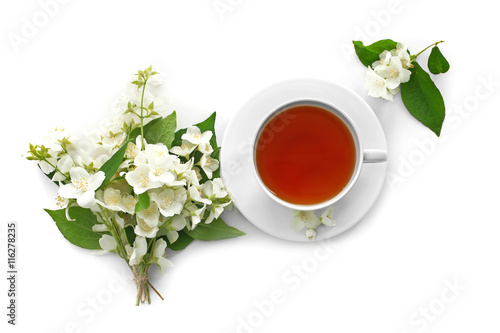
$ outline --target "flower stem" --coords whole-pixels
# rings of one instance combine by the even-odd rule
[[[415,55],[411,55],[411,61],[415,60],[418,56],[419,55],[431,47],[435,46],[440,43],[445,42],[442,40],[439,41],[434,43],[428,46],[416,54]]]
[[[150,291],[148,285],[146,284],[145,288],[146,288],[148,303],[148,304],[152,304],[151,303]]]
[[[144,117],[143,112],[144,108],[143,106],[145,90],[147,83],[147,77],[144,82],[141,98],[141,104],[140,111],[141,109],[140,122],[141,133],[142,145],[142,149],[140,150],[144,150],[145,148],[145,143],[143,125],[143,121]]]
[[[155,288],[150,282],[148,279],[147,283],[156,293],[161,299],[161,300],[165,300],[164,299],[162,296]]]
[[[116,234],[115,238],[117,242],[117,244],[121,253],[121,255],[120,256],[127,261],[127,252],[125,248],[121,239],[121,232],[115,222],[114,219],[111,219],[111,223],[114,228]]]
[[[108,216],[106,211],[101,206],[101,213],[99,213],[99,214],[105,223],[108,229],[112,235],[114,237],[117,244],[117,254],[121,257],[126,261],[127,261],[127,253],[125,249],[120,236],[120,232],[117,226],[113,220],[113,218]]]

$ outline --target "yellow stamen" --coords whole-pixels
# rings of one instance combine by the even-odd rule
[[[77,190],[83,192],[87,191],[88,187],[88,182],[86,178],[82,178],[78,180],[72,180],[73,185],[74,185]]]

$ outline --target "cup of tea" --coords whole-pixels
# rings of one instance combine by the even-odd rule
[[[387,150],[363,149],[355,124],[345,112],[330,103],[314,99],[302,99],[288,102],[271,111],[263,120],[254,136],[253,153],[253,163],[255,176],[262,189],[275,201],[289,208],[299,210],[317,210],[332,205],[346,195],[355,184],[361,172],[364,163],[375,163],[387,161]]]

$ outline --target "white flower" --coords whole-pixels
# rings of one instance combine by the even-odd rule
[[[191,228],[193,229],[200,223],[202,218],[203,218],[206,208],[206,205],[203,205],[203,207],[197,209],[193,208],[189,211],[189,212],[191,216]]]
[[[156,161],[148,164],[150,171],[150,179],[154,182],[158,181],[164,184],[169,184],[177,180],[173,173],[169,171],[170,167],[173,163],[167,163],[168,159],[164,160]]]
[[[205,221],[206,224],[210,224],[213,220],[218,218],[222,213],[224,211],[224,207],[231,203],[225,203],[227,204],[213,205],[211,206],[211,210],[209,215]]]
[[[136,197],[127,193],[122,193],[121,204],[120,208],[121,207],[123,211],[129,214],[134,214],[135,210],[135,206],[137,202],[138,201]]]
[[[103,147],[107,147],[111,152],[111,150],[120,148],[124,142],[126,138],[126,134],[122,132],[123,133],[113,134],[108,134],[102,137],[101,141],[100,141],[103,146]]]
[[[390,51],[392,56],[396,56],[400,58],[403,68],[411,68],[414,66],[409,62],[411,61],[410,56],[410,55],[407,50],[407,45],[403,43],[398,42],[397,44],[397,48]]]
[[[157,144],[149,144],[145,147],[145,151],[148,159],[148,162],[155,161],[164,161],[170,164],[172,164],[172,156],[169,154],[168,149],[164,144],[159,143]]]
[[[211,156],[203,155],[200,160],[199,163],[200,166],[210,180],[212,177],[212,173],[218,169],[219,167],[219,161],[210,157]]]
[[[187,198],[187,192],[186,188],[182,187],[174,190],[175,194],[175,200],[180,203],[183,204],[186,202]]]
[[[183,176],[184,173],[189,172],[192,170],[194,163],[194,158],[191,158],[190,160],[185,163],[177,162],[174,163],[174,171],[177,175],[182,176]]]
[[[96,194],[97,200],[100,205],[108,209],[115,211],[124,211],[121,201],[122,197],[121,193],[119,190],[111,188],[107,188],[104,192],[100,191],[99,190]]]
[[[184,163],[178,162],[174,162],[174,170],[173,172],[175,176],[175,180],[171,182],[166,184],[167,186],[172,187],[177,187],[182,186],[184,187],[189,186],[193,183],[192,178],[192,168],[194,163],[194,159],[192,157],[188,162]],[[194,182],[197,186],[199,184],[197,180]]]
[[[386,79],[386,85],[388,89],[394,89],[398,87],[402,83],[408,82],[410,78],[411,73],[409,70],[402,67],[402,63],[400,58],[396,56],[391,57],[388,65],[383,66],[379,66],[374,70],[377,74]]]
[[[205,196],[211,199],[214,198],[225,198],[228,194],[228,193],[223,182],[221,178],[216,178],[211,181],[207,181],[203,184],[202,191]]]
[[[64,174],[67,174],[72,167],[74,167],[74,163],[73,160],[70,155],[66,154],[64,154],[57,162],[56,166],[59,171],[55,173],[52,179],[54,181],[61,181],[67,178]]]
[[[180,214],[183,208],[183,203],[176,201],[176,196],[174,190],[170,189],[166,189],[159,193],[153,192],[150,196],[152,201],[156,203],[159,209],[161,214],[166,217],[170,217],[175,215]]]
[[[150,238],[152,238],[156,237],[156,235],[159,229],[157,225],[158,221],[154,224],[153,225],[149,225],[148,223],[138,216],[136,216],[137,224],[134,230],[135,234],[139,236]]]
[[[137,213],[137,216],[143,220],[151,227],[156,227],[158,224],[159,219],[160,215],[158,208],[158,206],[155,202],[151,202],[148,208],[142,210]]]
[[[173,166],[173,156],[170,155],[166,146],[162,144],[147,144],[146,142],[145,149],[139,152],[138,153],[134,160],[134,164],[137,165],[145,164],[149,164],[153,162],[159,162],[157,163],[164,162],[170,165],[166,168],[169,169]]]
[[[178,238],[178,232],[176,231],[182,230],[187,224],[186,218],[182,215],[176,215],[166,223],[164,226],[167,231],[167,238],[170,243],[174,243]]]
[[[379,56],[380,59],[372,64],[372,68],[375,69],[379,66],[388,65],[389,63],[390,58],[392,57],[392,53],[390,51],[386,50],[385,49]]]
[[[145,238],[145,237],[138,236],[135,240],[133,246],[132,254],[130,256],[129,265],[131,266],[139,264],[143,256],[146,254],[147,250],[147,242]]]
[[[124,121],[121,115],[119,116],[114,116],[114,117],[103,120],[100,125],[102,134],[103,133],[112,134],[116,134],[122,132],[123,124],[124,126]]]
[[[315,229],[309,228],[306,231],[306,236],[308,239],[309,240],[314,240],[316,235],[316,233]]]
[[[126,158],[131,159],[135,159],[142,148],[142,138],[140,134],[136,139],[136,143],[130,142],[128,144],[125,153]]]
[[[393,101],[393,96],[387,88],[386,80],[375,72],[371,67],[368,67],[368,70],[365,81],[365,86],[368,91],[368,95],[372,97],[381,97],[387,100]]]
[[[55,198],[56,202],[56,205],[60,208],[62,209],[67,207],[69,203],[69,201],[68,199],[61,196],[58,191],[58,193]]]
[[[174,180],[165,184],[166,185],[170,187],[176,187],[183,186],[183,187],[187,185],[187,183],[186,179],[183,179],[178,175],[174,172]]]
[[[327,226],[335,226],[336,224],[336,223],[333,219],[333,207],[330,207],[324,211],[320,217],[320,219],[321,223]]]
[[[99,243],[101,247],[104,251],[110,252],[116,249],[117,245],[117,243],[114,237],[105,234],[99,239]]]
[[[116,113],[120,114],[126,111],[128,107],[128,103],[132,101],[131,100],[129,96],[123,94],[118,98],[116,100],[114,106],[114,113]]]
[[[393,89],[389,89],[387,90],[391,93],[389,94],[396,95],[398,92],[399,94],[400,89],[401,88],[397,87]]]
[[[61,197],[77,199],[77,203],[84,208],[90,208],[96,203],[95,196],[95,192],[102,183],[105,178],[104,172],[100,171],[92,175],[91,175],[84,169],[80,167],[75,167],[70,170],[71,183],[60,186],[59,194]]]
[[[195,145],[199,145],[201,144],[208,143],[213,135],[211,131],[206,131],[202,133],[201,132],[199,128],[195,126],[190,126],[189,128],[188,126],[186,133],[182,135],[181,139],[186,140]]]
[[[189,197],[193,200],[197,202],[210,205],[212,202],[210,199],[202,197],[203,193],[201,188],[202,187],[193,185],[193,186],[190,187],[188,191]]]
[[[305,211],[291,210],[292,215],[292,219],[290,223],[290,227],[297,232],[303,229],[303,228],[314,229],[321,223],[319,218],[314,214],[314,211]]]
[[[94,168],[100,168],[112,155],[112,151],[109,146],[104,146],[99,143],[100,137],[100,133],[92,133],[86,134],[91,141],[85,141],[81,142],[78,146],[77,157],[77,164],[84,165],[88,165],[92,164]]]
[[[207,155],[211,155],[214,150],[210,143],[211,142],[204,142],[198,145],[198,150],[204,154]]]
[[[126,181],[133,187],[136,194],[140,194],[144,192],[149,189],[161,187],[162,185],[161,181],[155,181],[151,180],[150,175],[150,170],[149,166],[145,165],[138,165],[135,170],[128,172],[125,176]]]
[[[155,261],[158,266],[160,272],[165,272],[166,268],[172,267],[174,265],[169,260],[164,257],[167,244],[164,239],[159,238],[161,239],[156,240],[155,245],[153,251],[153,256]]]
[[[175,146],[170,149],[170,152],[179,156],[187,157],[193,152],[196,147],[196,145],[195,145],[190,142],[186,140],[182,140],[182,143],[180,147],[179,146]]]
[[[195,168],[192,169],[183,173],[183,178],[186,183],[187,186],[198,186],[200,185],[199,180],[199,176],[198,178],[199,170],[198,173],[196,172]]]
[[[199,185],[199,183],[202,179],[203,178],[201,174],[200,169],[197,167],[193,167],[192,171],[194,171],[194,172],[196,176],[196,178],[198,182]],[[195,178],[194,177],[194,176],[192,172],[191,171],[191,177]]]
[[[147,144],[145,150],[138,153],[134,160],[134,164],[138,166],[147,164],[150,170],[149,177],[152,182],[160,182],[164,184],[169,184],[175,180],[175,176],[172,172],[174,169],[174,163],[178,161],[178,157],[169,154],[168,149],[165,145],[161,144],[151,145],[153,144]]]

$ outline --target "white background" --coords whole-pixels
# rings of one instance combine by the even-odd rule
[[[498,165],[500,72],[498,68],[497,15],[490,1],[478,0],[466,5],[435,0],[409,1],[372,0],[339,2],[322,0],[220,0],[229,7],[222,13],[215,9],[213,0],[171,1],[70,1],[48,9],[52,15],[46,21],[41,4],[49,0],[2,1],[0,6],[2,119],[1,142],[2,225],[1,268],[6,272],[5,223],[12,220],[18,222],[18,327],[6,325],[7,284],[2,276],[0,285],[1,325],[11,332],[131,332],[135,331],[218,332],[491,332],[499,330],[500,297],[498,190],[500,183]],[[237,213],[225,213],[226,222],[248,233],[242,238],[210,243],[195,242],[182,252],[168,255],[175,265],[164,277],[152,272],[153,282],[166,298],[163,302],[153,295],[152,304],[134,307],[135,286],[118,282],[116,276],[127,273],[125,264],[114,255],[97,257],[68,243],[42,208],[53,208],[56,189],[35,166],[21,157],[31,140],[56,126],[78,131],[90,129],[111,115],[112,105],[130,74],[151,64],[163,74],[168,95],[182,127],[203,120],[214,110],[218,111],[217,134],[221,143],[227,122],[254,93],[272,83],[293,78],[318,78],[342,83],[364,97],[378,116],[386,133],[390,155],[388,181],[372,211],[356,227],[325,245],[331,253],[315,244],[290,243],[266,235]],[[441,50],[452,64],[449,73],[433,78],[443,94],[449,117],[440,140],[408,114],[398,95],[393,103],[367,97],[363,85],[365,70],[353,52],[351,40],[360,39],[367,43],[386,38],[407,42],[413,53],[442,38]],[[26,21],[40,25],[36,32],[23,36]],[[8,39],[15,35],[26,39],[15,47]],[[269,305],[273,294],[280,294],[279,304]],[[418,61],[426,68],[427,51]]]

